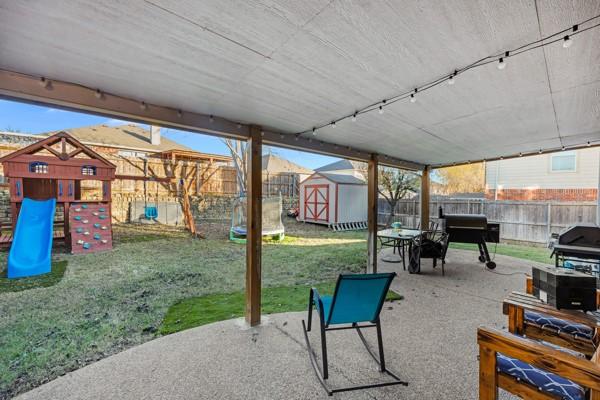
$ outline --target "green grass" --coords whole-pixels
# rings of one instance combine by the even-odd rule
[[[51,272],[47,274],[27,278],[9,279],[6,277],[7,271],[4,270],[0,279],[0,295],[4,293],[22,291],[31,289],[49,287],[55,285],[63,278],[68,263],[69,262],[65,260],[60,261],[52,261]]]
[[[547,248],[528,246],[524,246],[508,244],[498,244],[497,247],[493,244],[488,244],[488,248],[491,257],[495,248],[497,254],[505,255],[536,262],[549,264],[553,264],[554,262],[550,255],[551,251]],[[451,243],[449,248],[478,251],[477,244]]]
[[[164,335],[207,324],[214,322],[244,316],[245,296],[243,290],[231,293],[223,294],[213,294],[186,299],[177,303],[170,307],[159,329],[160,333]],[[265,288],[262,292],[262,314],[268,314],[306,310],[307,306],[309,286],[293,286],[291,287],[277,287]],[[332,294],[334,289],[334,282],[315,285],[320,294]],[[390,290],[386,297],[386,301],[402,300],[402,296]]]
[[[245,282],[245,246],[229,242],[225,233],[205,240],[192,239],[184,230],[167,230],[162,227],[118,226],[114,227],[114,249],[108,252],[74,255],[54,250],[53,259],[69,261],[62,279],[51,286],[28,290],[0,293],[0,399],[9,398],[85,365],[157,337],[159,328],[170,306],[185,299],[216,293],[242,292]],[[263,243],[262,268],[262,288],[300,286],[304,287],[334,281],[340,272],[362,272],[366,263],[366,242],[364,233],[333,234],[325,229],[307,225],[307,234],[303,233],[301,224],[297,224],[283,242]],[[0,252],[0,275],[6,264],[7,252]]]

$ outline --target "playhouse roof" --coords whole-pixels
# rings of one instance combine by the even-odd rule
[[[92,150],[64,131],[61,131],[51,136],[25,147],[6,155],[0,159],[0,162],[4,163],[15,159],[23,155],[33,154],[43,150],[47,151],[55,156],[61,161],[65,161],[76,156],[81,153],[86,155],[91,158],[99,161],[109,168],[116,168],[116,166],[96,152]],[[68,154],[64,146],[62,152],[60,152],[51,147],[59,142],[62,142],[76,148]]]

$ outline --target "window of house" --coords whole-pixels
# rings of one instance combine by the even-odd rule
[[[551,172],[576,172],[576,151],[570,151],[564,152],[551,155]]]
[[[89,175],[91,176],[96,175],[96,168],[95,166],[85,165],[83,166],[82,167],[82,175]]]
[[[48,164],[44,162],[33,162],[29,164],[29,171],[33,173],[40,174],[47,174],[48,172]]]

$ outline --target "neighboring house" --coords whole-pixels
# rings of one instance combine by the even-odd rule
[[[200,161],[210,161],[224,165],[231,165],[231,157],[227,156],[197,152],[188,147],[162,136],[160,127],[152,127],[148,130],[141,126],[134,124],[129,124],[117,126],[111,126],[103,124],[91,126],[63,130],[84,144],[101,153],[125,157],[132,157],[143,158],[154,155],[163,158],[193,159]],[[8,132],[0,132],[0,152],[5,153],[28,145],[57,132],[51,132],[34,135]]]
[[[263,173],[272,174],[280,174],[284,173],[297,174],[301,180],[311,175],[313,171],[287,160],[272,154],[262,155],[262,169]]]
[[[272,154],[262,155],[263,194],[268,195],[276,195],[280,194],[289,197],[297,197],[299,184],[314,172],[290,161]]]
[[[316,169],[315,172],[324,173],[328,173],[348,175],[352,175],[361,179],[364,180],[366,179],[365,172],[366,174],[367,165],[362,162],[347,160],[342,160],[335,162]]]
[[[598,189],[600,182],[600,147],[595,147],[576,150],[568,150],[559,152],[495,161],[486,163],[485,171],[486,181],[485,190],[487,199],[494,200],[528,200],[551,201],[597,201]]]

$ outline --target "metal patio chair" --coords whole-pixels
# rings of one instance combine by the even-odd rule
[[[438,233],[429,231],[425,231],[420,235],[415,237],[409,249],[409,264],[408,269],[410,273],[420,273],[421,267],[421,259],[430,258],[433,262],[433,268],[436,268],[438,259],[441,263],[442,275],[445,275],[445,258],[448,247],[448,239],[449,235],[446,233]]]
[[[341,274],[338,278],[333,296],[320,296],[315,287],[310,290],[308,310],[308,324],[302,321],[304,335],[309,354],[310,360],[319,381],[330,396],[334,393],[339,392],[388,386],[400,384],[405,386],[409,383],[401,381],[398,376],[386,368],[379,315],[391,282],[396,275],[395,273],[378,273],[374,274]],[[326,333],[331,330],[355,329],[360,339],[371,356],[379,366],[379,371],[390,376],[394,380],[384,382],[340,388],[330,388],[325,381],[329,378],[328,369],[328,358],[326,340]],[[322,357],[322,367],[319,367],[316,354],[310,344],[308,334],[311,330],[313,306],[316,308],[319,317]],[[378,357],[371,349],[362,333],[361,329],[376,327],[378,343]]]

